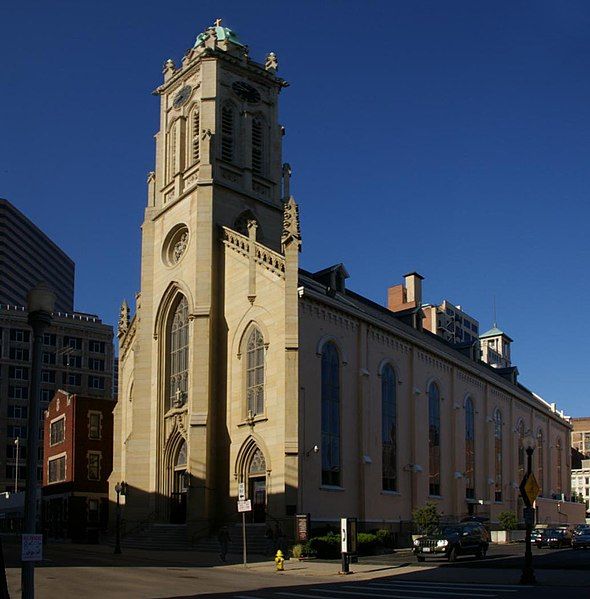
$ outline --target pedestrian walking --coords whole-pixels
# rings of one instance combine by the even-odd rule
[[[228,545],[231,540],[228,528],[224,525],[219,529],[218,536],[218,540],[220,548],[219,556],[222,562],[226,562],[226,557],[228,550]]]

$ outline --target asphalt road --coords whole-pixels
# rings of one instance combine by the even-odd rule
[[[505,545],[491,545],[485,559],[477,559],[471,556],[459,556],[456,562],[451,564],[444,557],[430,558],[420,564],[410,552],[400,552],[390,555],[376,556],[361,558],[363,563],[368,563],[393,565],[408,564],[420,567],[432,567],[433,565],[441,567],[482,568],[522,568],[525,548],[524,543]],[[540,569],[581,570],[590,571],[590,550],[574,550],[567,548],[558,550],[545,548],[539,549],[533,546],[532,550],[534,567]]]

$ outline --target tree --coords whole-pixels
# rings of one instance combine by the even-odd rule
[[[413,521],[416,528],[419,532],[426,535],[431,534],[439,527],[440,521],[440,515],[435,504],[431,502],[427,502],[424,506],[415,509],[412,513]]]
[[[508,531],[517,529],[518,525],[518,521],[516,516],[514,512],[507,510],[499,513],[498,520],[502,529]]]

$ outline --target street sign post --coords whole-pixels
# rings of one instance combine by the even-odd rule
[[[520,582],[523,584],[532,584],[536,583],[532,562],[531,534],[534,523],[535,509],[534,511],[533,504],[541,490],[532,471],[532,455],[535,449],[529,446],[526,450],[527,458],[527,470],[519,486],[521,496],[525,505],[524,516],[526,529],[525,540],[525,558]]]
[[[245,483],[239,483],[238,488],[238,500],[241,501],[245,500]]]
[[[251,500],[240,499],[237,503],[238,512],[242,514],[242,528],[243,550],[243,563],[244,567],[247,567],[247,549],[246,538],[245,517],[246,513],[252,511]],[[240,483],[241,486],[244,483]]]

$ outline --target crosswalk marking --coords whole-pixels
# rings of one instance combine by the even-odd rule
[[[482,588],[486,589],[491,588],[501,590],[508,592],[514,592],[523,588],[521,585],[486,584],[480,583],[450,582],[415,581],[390,579],[385,579],[385,581],[371,581],[367,584],[373,585],[384,584],[403,584],[440,587],[442,585],[448,585],[454,587],[465,587]]]
[[[362,594],[368,597],[392,597],[391,593],[378,592],[366,586],[354,585],[343,585],[336,589],[325,590],[328,592],[334,592],[351,595],[358,595],[361,590]],[[396,589],[399,591],[403,591],[407,595],[398,595],[406,598],[408,593],[419,593],[422,597],[426,592],[430,595],[437,595],[452,596],[456,597],[457,593],[456,590],[452,592],[448,592],[420,589],[412,590],[404,588],[405,589]],[[497,595],[490,593],[462,593],[462,597],[478,597],[491,598]],[[325,592],[323,589],[314,588],[313,591]],[[342,589],[355,589],[355,591],[351,591],[339,590]],[[379,591],[387,591],[387,588],[383,588]]]
[[[457,588],[462,590],[483,591],[489,592],[490,590],[494,591],[509,592],[513,593],[518,591],[517,589],[505,588],[498,588],[494,585],[482,585],[465,583],[461,583],[457,585],[454,583],[437,583],[423,582],[401,581],[392,581],[390,582],[369,582],[369,586],[378,588],[382,587],[387,588],[399,588],[399,590],[405,587],[420,588],[424,589],[435,588],[439,590],[457,590]]]

